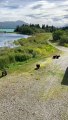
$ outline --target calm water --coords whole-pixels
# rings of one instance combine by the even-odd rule
[[[13,42],[15,40],[17,40],[21,38],[27,38],[29,36],[25,35],[18,34],[12,33],[0,33],[0,47],[8,46],[9,47],[14,47]]]
[[[0,32],[14,32],[14,29],[0,29]]]

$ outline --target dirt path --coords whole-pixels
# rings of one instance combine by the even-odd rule
[[[16,75],[9,76],[11,75],[9,75],[1,79],[0,80],[0,120],[68,120],[68,86],[66,85],[61,85],[65,72],[66,69],[68,65],[68,51],[62,48],[62,49],[64,52],[59,59],[55,60],[57,59],[53,60],[52,58],[48,58],[48,63],[47,65],[47,61],[40,61],[42,65],[40,69],[36,71],[34,70],[33,69],[32,73],[23,73]],[[60,49],[59,46],[58,49]]]
[[[49,41],[48,40],[48,44],[52,45],[54,47],[63,52],[64,53],[60,55],[62,56],[57,60],[54,60],[54,64],[56,64],[60,66],[62,70],[63,68],[65,70],[68,66],[68,48],[60,46],[56,46]]]
[[[56,48],[64,52],[68,52],[68,48],[61,46],[57,46],[52,43],[48,40],[47,39],[47,43]]]

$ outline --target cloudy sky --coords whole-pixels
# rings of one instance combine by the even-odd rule
[[[0,22],[3,21],[13,21],[20,20],[24,21],[28,23],[35,23],[35,24],[39,23],[41,26],[41,24],[45,24],[46,26],[46,24],[50,25],[61,26],[68,25],[68,0],[0,0]]]

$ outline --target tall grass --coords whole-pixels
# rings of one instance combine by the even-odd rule
[[[0,48],[0,69],[3,69],[4,67],[8,67],[11,63],[22,62],[26,61],[32,58],[36,58],[43,57],[43,56],[47,57],[54,53],[55,51],[56,53],[56,49],[51,46],[47,44],[47,38],[48,40],[51,36],[51,33],[46,33],[48,34],[39,33],[41,34],[37,34],[34,36],[30,37],[26,39],[20,39],[14,43],[21,46],[14,48],[10,49],[12,48],[4,48],[1,50]]]

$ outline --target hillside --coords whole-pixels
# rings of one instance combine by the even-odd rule
[[[5,22],[0,22],[0,29],[14,29],[19,25],[20,26],[24,24],[28,24],[23,21],[3,21]]]

